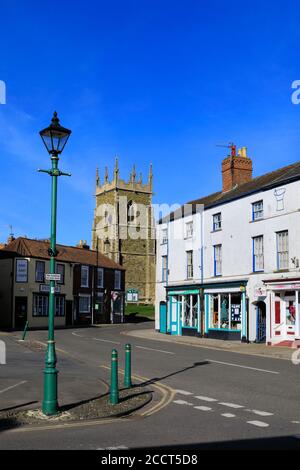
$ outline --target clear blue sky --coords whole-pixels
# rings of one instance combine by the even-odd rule
[[[80,239],[90,240],[94,205],[95,168],[99,166],[102,177],[105,164],[112,169],[115,153],[120,157],[121,176],[126,178],[135,162],[138,172],[148,173],[149,162],[154,164],[155,203],[182,203],[220,189],[221,183],[220,164],[227,150],[215,147],[217,143],[234,141],[238,146],[247,146],[254,163],[254,173],[258,175],[299,160],[300,138],[300,107],[291,104],[291,83],[300,77],[300,4],[294,0],[267,2],[258,1],[204,0],[109,0],[59,0],[0,0],[1,29],[0,79],[7,83],[7,105],[0,105],[1,200],[0,213],[0,239],[5,240],[11,223],[17,236],[44,237],[49,236],[50,177],[36,172],[37,167],[49,168],[49,161],[37,131],[47,125],[54,110],[58,111],[64,125],[72,129],[73,133],[61,161],[61,169],[72,172],[72,178],[60,178],[58,240],[64,243],[74,244]]]

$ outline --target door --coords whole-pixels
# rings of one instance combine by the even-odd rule
[[[69,300],[66,300],[66,326],[72,326],[73,324],[73,302]]]
[[[295,336],[296,328],[296,294],[293,290],[289,292],[282,293],[282,303],[283,313],[285,324],[285,337],[289,340],[293,340]]]
[[[160,302],[160,333],[167,334],[167,306],[166,302]]]
[[[18,329],[24,329],[27,319],[27,297],[16,297],[15,300],[15,328]]]
[[[169,309],[170,310],[169,315],[170,320],[169,318],[170,329],[171,335],[178,335],[179,333],[179,320],[181,313],[181,302],[179,301],[180,297],[175,296],[171,296],[170,298]]]
[[[259,302],[257,306],[257,342],[260,343],[265,343],[266,341],[266,306],[265,302]]]

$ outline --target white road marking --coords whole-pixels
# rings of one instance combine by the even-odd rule
[[[230,408],[239,409],[244,408],[244,406],[232,403],[219,402],[219,405],[225,406]]]
[[[72,336],[73,335],[77,337],[84,338],[86,337],[82,336],[75,332],[72,332]]]
[[[27,381],[23,381],[21,382],[20,382],[12,386],[8,387],[7,388],[0,391],[0,394],[5,393],[5,392],[17,387],[26,383],[27,383]]]
[[[194,395],[190,392],[189,392],[182,390],[175,390],[175,393],[180,394],[185,396]]]
[[[145,350],[154,351],[163,353],[171,355],[175,355],[175,353],[163,350],[150,348],[146,347],[138,346],[135,347],[141,349]]]
[[[276,371],[273,371],[262,369],[236,364],[224,362],[212,360],[210,359],[206,359],[207,362],[213,363],[230,366],[235,367],[242,368],[255,371],[267,373],[279,375],[280,373]]]
[[[172,402],[179,405],[184,405],[193,406],[193,404],[183,400],[176,400]]]
[[[125,446],[121,446],[123,445],[114,447],[101,448],[97,448],[97,450],[128,450],[129,448]]]
[[[226,418],[235,418],[236,416],[236,415],[229,413],[225,413],[220,415]]]
[[[247,423],[255,426],[264,428],[269,427],[269,424],[265,423],[266,422],[256,421],[248,421]]]
[[[300,424],[300,421],[291,421],[292,424]]]
[[[116,344],[120,345],[121,343],[119,342],[107,340],[96,338],[92,338],[93,340],[103,342],[114,344]]]
[[[273,413],[257,410],[248,409],[245,411],[251,412],[257,415],[266,417],[268,416],[272,416],[275,414]]]
[[[204,406],[194,406],[195,409],[202,411],[212,411],[212,408]]]
[[[202,396],[195,396],[195,398],[203,401],[210,402],[215,402],[219,400],[213,398]]]

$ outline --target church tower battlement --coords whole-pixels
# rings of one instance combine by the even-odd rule
[[[96,170],[96,188],[95,193],[96,205],[92,233],[92,248],[98,250],[126,268],[126,290],[137,290],[139,294],[139,302],[153,303],[155,294],[155,252],[156,248],[155,235],[155,224],[152,206],[153,184],[153,171],[151,163],[147,180],[145,183],[141,172],[137,178],[136,168],[134,164],[128,180],[121,179],[119,169],[118,158],[116,158],[112,178],[110,178],[109,171],[106,166],[103,179],[99,174],[99,169]]]

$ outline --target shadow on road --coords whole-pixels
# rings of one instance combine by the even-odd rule
[[[203,361],[201,362],[197,362],[193,364],[193,365],[180,370],[176,371],[164,376],[160,377],[156,377],[144,382],[138,385],[141,386],[145,386],[150,385],[168,378],[196,368],[202,366],[210,364],[209,361]]]

